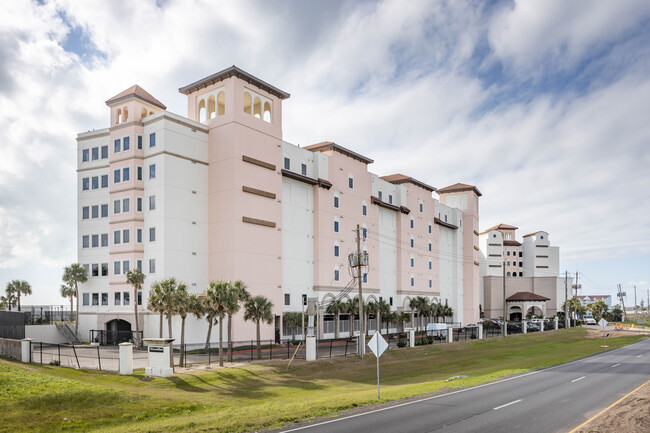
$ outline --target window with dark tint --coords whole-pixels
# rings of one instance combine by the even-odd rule
[[[289,306],[290,304],[290,294],[286,293],[288,294],[284,294],[284,305]]]
[[[101,266],[101,276],[108,276],[108,263],[102,263]]]
[[[83,293],[82,298],[83,296],[83,304],[84,306],[88,306],[89,304],[90,296],[89,298],[89,293]]]
[[[89,190],[89,178],[83,178],[82,181],[82,190],[87,191],[85,190]]]
[[[130,292],[126,291],[124,291],[123,294],[123,305],[125,306],[130,305]]]
[[[108,234],[106,233],[101,235],[101,246],[103,247],[107,247],[108,245]]]
[[[339,232],[339,223],[338,221],[334,221],[334,232]]]
[[[142,293],[143,292],[139,291],[137,293],[137,305],[140,306],[142,305]]]
[[[82,154],[82,162],[86,162],[89,161],[89,150],[87,149],[83,149]]]
[[[155,210],[156,206],[155,199],[155,195],[153,195],[149,197],[149,210]]]
[[[93,148],[92,149],[92,160],[98,160],[99,158],[99,148],[97,147]]]
[[[108,146],[102,146],[101,149],[101,158],[104,159],[108,158]]]
[[[97,176],[93,176],[95,177],[92,177],[92,189],[98,189],[99,187],[99,178]]]
[[[108,217],[108,204],[102,204],[101,207],[101,217]]]
[[[114,275],[120,275],[121,271],[120,273],[121,266],[121,262],[117,261],[115,262],[114,263]]]
[[[92,218],[99,218],[99,206],[97,205],[93,205],[91,209],[92,209]]]
[[[101,296],[101,305],[104,306],[108,306],[108,293],[102,293]]]
[[[82,208],[82,219],[89,219],[89,208],[90,207],[86,206]]]
[[[393,200],[392,199],[392,195],[389,195],[389,204],[392,204]]]
[[[114,183],[120,183],[121,179],[121,170],[117,169],[118,170],[114,170]]]
[[[142,199],[141,197],[137,197],[136,200],[136,211],[138,212],[142,212]]]
[[[286,170],[290,170],[290,159],[285,157],[284,160],[284,169]]]
[[[92,264],[92,276],[99,276],[99,265],[97,264]]]
[[[121,143],[120,139],[116,139],[114,142],[114,153],[119,153],[121,150]]]
[[[120,306],[121,304],[121,292],[115,292],[114,295],[114,305],[116,306]]]
[[[150,172],[149,174],[149,178],[152,179],[156,177],[156,168],[155,164],[151,164],[149,167]]]
[[[130,149],[130,137],[124,137],[123,140],[123,150],[126,151]]]
[[[307,175],[307,168],[306,164],[301,164],[301,174],[305,176]]]
[[[125,167],[124,169],[123,167],[123,181],[126,182],[130,180],[130,169],[129,167]]]
[[[334,281],[339,281],[339,271],[337,268],[334,272]]]
[[[334,247],[334,255],[335,257],[339,257],[339,247],[340,246],[336,245]]]
[[[102,175],[101,178],[101,187],[103,188],[107,188],[108,186],[108,175]]]
[[[334,206],[335,208],[339,208],[339,198],[338,196],[334,196]]]
[[[142,136],[137,136],[137,149],[141,150],[142,148]]]
[[[150,259],[149,262],[149,273],[155,273],[155,259]]]
[[[136,169],[136,173],[137,177],[135,178],[139,181],[142,181],[142,166],[137,166]]]
[[[154,242],[156,237],[156,234],[155,227],[151,227],[149,230],[150,232],[150,242]]]
[[[90,240],[88,235],[84,235],[82,238],[82,247],[85,248],[89,248],[89,242]]]
[[[352,189],[354,188],[354,179],[351,177],[349,177],[349,188]]]
[[[123,235],[123,243],[125,243],[126,244],[130,242],[130,230],[128,229],[126,229],[122,231]]]
[[[119,230],[115,230],[117,231],[114,231],[114,244],[116,245],[120,244],[121,238],[121,233]]]
[[[99,294],[97,293],[93,293],[92,296],[92,305],[95,306],[99,305]]]
[[[365,216],[367,215],[367,207],[366,205],[362,205],[362,215]]]
[[[151,133],[150,136],[149,143],[150,141],[150,147],[155,147],[156,145],[156,137],[155,133]]]
[[[94,234],[91,238],[92,243],[91,244],[93,248],[99,247],[99,235]],[[95,266],[97,265],[92,265]]]

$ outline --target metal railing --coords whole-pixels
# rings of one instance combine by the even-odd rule
[[[134,331],[104,330],[90,330],[90,343],[96,343],[102,346],[114,346],[126,342],[135,343],[137,336],[137,341],[142,345],[143,331],[138,332]]]

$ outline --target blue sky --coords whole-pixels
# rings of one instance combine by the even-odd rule
[[[561,246],[561,269],[584,274],[583,293],[614,294],[616,284],[645,293],[650,282],[650,73],[650,4],[646,1],[545,1],[541,2],[347,1],[316,2],[242,1],[223,3],[179,0],[130,2],[17,0],[0,4],[0,286],[15,278],[30,280],[35,291],[30,303],[62,303],[58,293],[62,267],[76,260],[76,133],[108,126],[106,99],[137,83],[166,104],[171,112],[186,115],[186,101],[177,88],[234,64],[292,94],[283,107],[284,139],[301,146],[325,140],[335,141],[377,161],[369,169],[381,175],[402,171],[438,188],[458,182],[476,184],[481,191],[481,230],[503,222],[520,227],[519,236],[538,230],[549,231],[551,243]]]

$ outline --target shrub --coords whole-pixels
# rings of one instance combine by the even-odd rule
[[[56,366],[60,366],[60,361],[58,360],[52,360],[49,364],[49,365]]]
[[[406,347],[408,343],[407,344],[407,340],[401,339],[399,341],[398,339],[397,347],[400,348]]]

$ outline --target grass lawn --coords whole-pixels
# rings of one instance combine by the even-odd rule
[[[298,361],[287,371],[287,361],[271,361],[234,368],[179,374],[172,378],[144,379],[144,371],[138,371],[130,377],[105,372],[23,364],[0,359],[0,404],[2,416],[0,431],[106,431],[129,432],[164,431],[206,431],[229,432],[278,427],[285,422],[302,421],[319,416],[334,414],[348,408],[376,403],[376,364],[372,353],[362,361],[355,357],[329,359],[310,363]],[[587,329],[574,329],[485,340],[433,345],[385,352],[380,361],[382,401],[435,392],[444,389],[465,387],[494,380],[503,376],[546,367],[599,351],[602,340],[586,338]],[[645,336],[627,336],[607,340],[613,349],[640,340]],[[467,374],[465,379],[444,382],[448,377]]]

